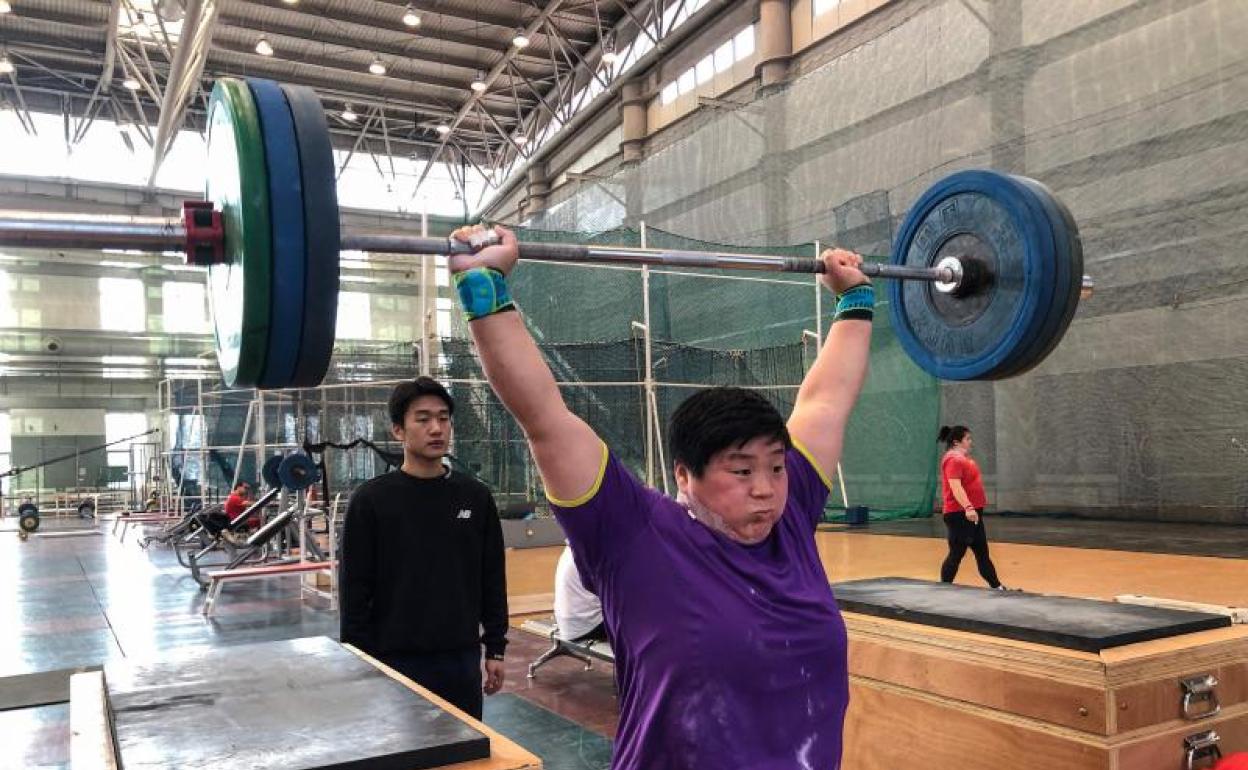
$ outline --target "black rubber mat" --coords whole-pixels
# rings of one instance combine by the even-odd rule
[[[64,669],[0,678],[0,711],[56,704],[69,702],[70,697],[70,677],[77,672],[100,670],[99,666]]]
[[[1094,653],[1113,647],[1231,625],[1227,616],[1124,604],[1094,600],[1006,591],[892,577],[847,582],[832,585],[841,610],[857,613]]]
[[[148,663],[107,664],[105,670],[107,694],[113,717],[119,760],[124,768],[207,768],[230,770],[246,768],[416,770],[489,757],[489,738],[325,636],[210,649]]]

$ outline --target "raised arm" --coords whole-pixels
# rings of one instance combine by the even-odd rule
[[[825,251],[822,258],[828,267],[821,280],[839,297],[837,312],[825,342],[810,370],[803,380],[788,426],[791,436],[808,450],[821,470],[830,476],[840,459],[845,428],[867,374],[874,299],[874,292],[869,280],[857,267],[863,262],[859,255],[838,249]]]
[[[450,267],[468,316],[499,306],[503,309],[482,313],[468,324],[486,377],[496,394],[523,429],[546,488],[547,496],[569,501],[581,497],[593,487],[602,465],[603,442],[585,422],[567,409],[550,370],[518,312],[505,293],[505,278],[519,259],[515,235],[505,228],[495,227],[502,242],[471,255],[457,255],[450,259]],[[453,236],[466,241],[474,229],[464,227]],[[501,281],[484,272],[491,269],[505,276]]]

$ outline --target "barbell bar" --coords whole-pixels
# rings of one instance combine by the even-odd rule
[[[185,219],[146,217],[49,217],[22,211],[0,211],[0,245],[18,248],[81,249],[109,249],[151,251],[178,251],[192,255],[197,247],[189,242]],[[544,243],[519,243],[520,258],[527,261],[641,265],[711,269],[732,269],[811,274],[824,272],[824,262],[814,258],[705,251]],[[341,234],[340,249],[353,251],[446,256],[471,253],[489,242],[474,246],[452,238],[422,237],[403,234],[347,233]],[[956,294],[967,277],[966,260],[948,256],[937,267],[913,267],[876,262],[865,262],[860,269],[865,275],[887,279],[923,281],[938,284],[937,291]],[[1094,285],[1090,276],[1082,276],[1084,296],[1089,296]],[[206,266],[213,262],[190,259],[191,263]],[[186,202],[192,209],[205,202]]]
[[[332,149],[323,108],[313,90],[263,80],[222,78],[214,86],[209,107],[207,200],[185,202],[182,218],[65,216],[13,211],[0,212],[0,246],[57,249],[117,249],[185,252],[189,264],[206,266],[219,364],[227,387],[312,387],[323,380],[332,353],[341,251],[438,255],[469,253],[489,243],[492,233],[469,245],[453,239],[343,231],[339,223]],[[925,192],[900,225],[890,262],[865,262],[864,274],[896,281],[888,287],[889,319],[903,348],[921,369],[946,380],[992,379],[1021,374],[1044,360],[1064,333],[1080,299],[1091,295],[1092,280],[1082,272],[1082,248],[1073,216],[1054,195],[1036,181],[991,171],[969,170],[943,178]],[[824,262],[813,257],[771,256],[745,253],[520,242],[522,260],[809,273],[823,272]]]

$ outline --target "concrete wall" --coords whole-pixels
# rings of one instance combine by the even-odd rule
[[[646,141],[646,158],[632,166],[611,169],[608,180],[555,194],[544,225],[571,230],[645,223],[695,238],[746,245],[780,245],[817,239],[885,254],[890,235],[914,198],[939,178],[962,168],[989,167],[1039,178],[1071,208],[1083,237],[1087,271],[1098,279],[1098,296],[1083,304],[1065,340],[1033,373],[1007,382],[948,384],[943,389],[943,422],[967,423],[975,431],[994,506],[1007,509],[1182,520],[1244,521],[1248,502],[1248,457],[1231,439],[1248,444],[1248,414],[1239,397],[1248,383],[1248,325],[1243,322],[1248,289],[1248,258],[1242,246],[1248,185],[1248,13],[1237,0],[904,0],[887,4],[800,53],[787,86],[761,96],[749,82],[726,97],[747,104],[739,109],[701,108]]]

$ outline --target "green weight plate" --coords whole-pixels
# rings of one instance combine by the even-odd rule
[[[210,100],[208,122],[208,160],[206,196],[222,213],[227,261],[209,267],[208,287],[214,325],[219,365],[226,387],[255,387],[265,367],[270,321],[272,266],[268,184],[263,137],[255,104],[245,83],[224,77],[216,82]]]

